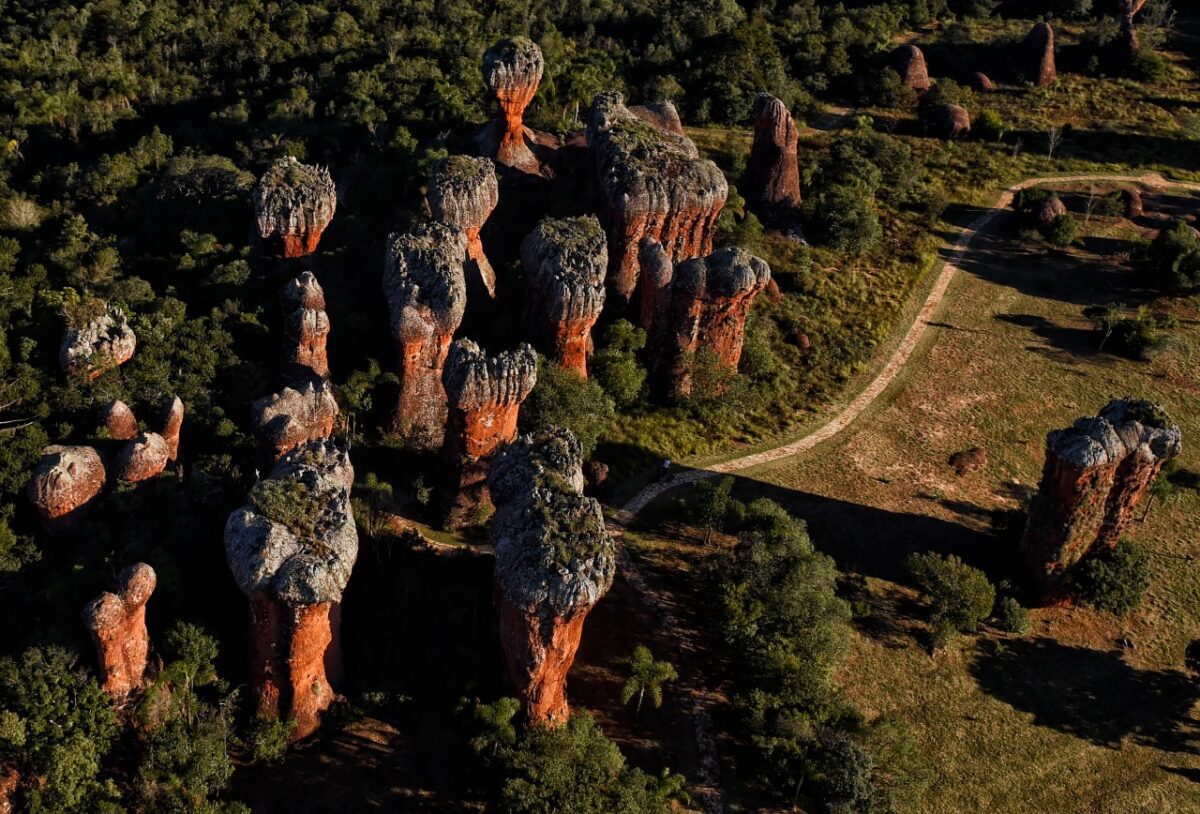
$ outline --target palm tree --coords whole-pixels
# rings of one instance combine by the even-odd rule
[[[677,671],[671,663],[663,661],[655,661],[651,652],[647,647],[640,645],[635,648],[631,661],[630,677],[623,687],[622,694],[622,703],[627,704],[636,696],[635,718],[639,712],[646,693],[649,692],[654,708],[660,708],[663,700],[663,685],[678,679]]]

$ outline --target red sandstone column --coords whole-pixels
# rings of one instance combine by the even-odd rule
[[[145,606],[156,586],[156,574],[149,565],[138,563],[123,570],[117,579],[116,593],[104,592],[91,601],[83,610],[83,620],[91,635],[97,650],[102,688],[111,695],[121,697],[142,686],[149,647],[149,638],[145,623]]]

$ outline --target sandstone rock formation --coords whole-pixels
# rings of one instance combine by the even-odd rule
[[[276,160],[262,177],[253,192],[253,201],[259,233],[262,239],[272,245],[278,255],[287,258],[301,257],[315,252],[324,231],[332,220],[337,204],[336,188],[327,168],[303,164],[294,157],[288,156]]]
[[[489,464],[493,455],[516,436],[519,407],[536,384],[537,357],[528,344],[490,359],[476,343],[462,338],[452,345],[446,362],[443,378],[448,401],[448,419],[443,453],[448,478],[446,528],[460,528],[475,522],[491,505],[486,483]]]
[[[1122,209],[1126,217],[1131,218],[1139,218],[1143,216],[1145,212],[1144,203],[1141,193],[1135,189],[1126,188],[1121,190],[1119,198],[1121,203]]]
[[[988,92],[995,89],[994,83],[987,74],[981,72],[977,72],[973,74],[971,85],[975,91]]]
[[[179,448],[181,431],[185,413],[184,405],[178,397],[174,397],[168,408],[161,434],[167,445],[169,461],[179,461]]]
[[[594,100],[588,126],[588,142],[598,177],[603,203],[603,217],[609,236],[610,285],[621,301],[630,302],[638,285],[638,243],[644,236],[660,241],[668,257],[675,261],[707,254],[712,250],[716,221],[728,194],[727,181],[713,162],[700,159],[694,144],[684,136],[655,127],[628,111],[619,92],[604,92]]]
[[[1022,46],[1022,72],[1025,79],[1036,86],[1043,87],[1053,83],[1057,77],[1055,64],[1054,31],[1048,23],[1040,22],[1035,25],[1027,36]]]
[[[319,439],[326,439],[331,436],[338,413],[338,407],[331,390],[323,383],[310,382],[299,389],[285,388],[280,392],[260,399],[252,406],[252,423],[259,441],[270,451],[272,460],[278,460],[291,450]]]
[[[926,113],[924,122],[927,132],[944,139],[952,139],[963,138],[969,135],[971,131],[971,123],[969,114],[966,109],[958,105],[941,105],[931,109]]]
[[[391,235],[388,242],[383,281],[383,286],[389,310],[391,330],[399,369],[400,392],[392,429],[412,446],[419,449],[437,449],[442,443],[447,411],[442,371],[451,340],[462,320],[466,302],[464,267],[467,239],[465,234],[438,223],[422,223],[407,233]]]
[[[340,674],[338,632],[339,604],[357,557],[358,540],[349,497],[355,476],[347,454],[331,442],[317,440],[306,444],[285,455],[252,491],[247,505],[231,513],[224,531],[226,560],[240,589],[249,597],[251,628],[251,690],[259,714],[275,718],[295,718],[292,738],[301,739],[317,731],[321,715],[335,697],[329,678]]]
[[[924,55],[920,48],[911,44],[901,46],[894,51],[892,57],[893,63],[904,85],[920,93],[930,90],[931,84]]]
[[[794,229],[799,224],[801,196],[797,151],[798,134],[792,117],[782,101],[765,93],[756,95],[753,111],[755,126],[754,137],[743,183],[750,206],[770,225]]]
[[[1135,18],[1146,4],[1146,0],[1116,0],[1117,9],[1119,14],[1121,35],[1116,42],[1122,59],[1128,62],[1140,49],[1140,43],[1135,22]]]
[[[1068,213],[1067,207],[1057,195],[1051,195],[1041,202],[1033,214],[1040,226],[1047,227],[1052,225],[1056,219]]]
[[[152,567],[144,563],[138,563],[123,570],[118,576],[114,592],[104,592],[87,604],[82,613],[83,620],[91,635],[97,651],[101,684],[105,692],[115,697],[121,697],[142,686],[149,648],[149,638],[145,621],[145,607],[156,586],[156,574]]]
[[[658,334],[666,326],[670,300],[670,286],[674,273],[674,265],[666,253],[661,244],[651,238],[643,238],[639,243],[639,256],[640,278],[642,282],[638,323],[647,334],[647,344],[652,352],[659,347]]]
[[[103,313],[79,325],[68,325],[61,343],[59,358],[61,368],[69,375],[93,380],[130,360],[136,349],[136,335],[129,326],[122,311],[116,307],[108,306]]]
[[[521,247],[521,258],[530,286],[529,317],[545,337],[548,352],[562,367],[573,370],[587,378],[587,360],[593,349],[591,331],[602,310],[605,300],[605,278],[608,262],[607,246],[604,232],[594,215],[542,221],[524,240]]]
[[[488,481],[497,510],[489,526],[496,556],[495,582],[501,641],[509,673],[528,721],[557,725],[567,721],[566,679],[580,642],[584,618],[611,586],[615,572],[615,548],[597,501],[582,495],[581,448],[571,432],[561,430],[533,437],[526,436],[511,444],[494,460]]]
[[[467,240],[467,280],[480,280],[489,295],[495,296],[495,273],[485,254],[480,237],[480,230],[499,201],[499,187],[493,163],[490,159],[464,156],[452,156],[437,163],[432,171],[428,185],[427,198],[433,218],[465,233]]]
[[[637,117],[661,130],[680,136],[685,135],[681,119],[673,102],[669,100],[663,100],[640,105],[630,106],[628,110]]]
[[[47,530],[57,530],[72,526],[91,507],[102,491],[106,481],[105,466],[97,451],[93,447],[51,445],[44,449],[27,488],[27,493]]]
[[[133,412],[123,401],[115,400],[105,405],[101,410],[100,417],[101,423],[107,431],[110,437],[117,440],[129,440],[135,438],[139,431],[136,418]]]
[[[116,479],[125,482],[138,482],[152,478],[162,473],[171,457],[171,449],[161,434],[150,432],[143,432],[120,449],[113,460],[113,474]]]
[[[493,122],[482,131],[477,139],[483,152],[501,164],[530,173],[540,173],[540,163],[531,148],[535,141],[535,135],[523,124],[523,113],[536,94],[544,69],[543,55],[537,44],[525,37],[515,37],[499,41],[484,53],[482,68],[484,80],[502,112],[502,120]]]
[[[326,345],[330,329],[329,319],[325,311],[324,292],[314,275],[305,271],[284,286],[281,296],[285,340],[283,366],[285,379],[298,385],[315,380],[328,380],[329,374]]]
[[[1132,516],[1134,508],[1169,459],[1179,454],[1182,448],[1181,431],[1161,407],[1145,400],[1124,399],[1111,402],[1094,418],[1081,418],[1071,428],[1050,432],[1047,437],[1046,458],[1038,494],[1034,500],[1020,549],[1023,564],[1045,603],[1069,598],[1073,567],[1095,549],[1114,546]]]

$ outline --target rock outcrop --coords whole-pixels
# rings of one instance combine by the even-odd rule
[[[71,526],[86,513],[100,495],[106,483],[105,466],[98,452],[90,446],[71,446],[51,445],[44,449],[27,488],[27,493],[47,530],[59,530]]]
[[[283,366],[285,380],[298,385],[317,380],[328,380],[329,374],[326,345],[331,325],[325,310],[324,291],[312,272],[305,271],[284,286],[281,296],[285,340]]]
[[[294,719],[293,740],[314,733],[335,694],[329,682],[340,677],[339,606],[357,556],[358,542],[350,499],[354,476],[348,454],[327,441],[313,441],[286,454],[252,491],[247,505],[232,512],[226,524],[224,536],[227,562],[241,591],[249,598],[251,635],[251,689],[258,713],[273,718]]]
[[[522,171],[536,174],[540,172],[540,162],[532,150],[537,136],[523,124],[523,113],[536,94],[544,69],[544,60],[539,46],[526,37],[514,37],[499,41],[485,52],[482,66],[483,78],[501,110],[502,118],[485,127],[477,138],[481,150],[499,163]]]
[[[993,81],[987,74],[980,72],[973,73],[971,84],[974,90],[981,92],[989,92],[994,90],[995,86]]]
[[[608,263],[606,238],[598,220],[593,216],[544,220],[524,240],[521,247],[521,257],[530,287],[529,318],[544,338],[548,354],[565,368],[574,370],[587,378],[587,360],[593,349],[591,331],[602,310],[605,300],[605,279]]]
[[[105,405],[100,411],[100,421],[110,437],[116,440],[129,440],[135,438],[139,432],[136,416],[124,401],[116,400]]]
[[[629,111],[639,118],[661,130],[680,136],[685,135],[681,119],[673,102],[669,100],[663,100],[642,105],[629,106]]]
[[[747,201],[763,220],[770,225],[785,228],[797,228],[800,218],[801,192],[797,152],[798,134],[792,116],[781,100],[764,93],[756,95],[753,111],[755,126],[754,137],[743,184],[745,188]]]
[[[448,401],[448,419],[443,453],[448,481],[445,526],[454,530],[474,523],[491,505],[486,483],[488,469],[492,456],[515,437],[520,405],[536,385],[537,357],[528,344],[490,359],[476,343],[462,338],[452,345],[446,362],[443,378]]]
[[[1047,434],[1046,458],[1038,493],[1032,504],[1020,551],[1024,566],[1044,602],[1054,602],[1069,598],[1072,591],[1072,568],[1092,551],[1115,545],[1132,516],[1134,508],[1167,461],[1180,453],[1182,446],[1181,431],[1161,407],[1145,400],[1124,399],[1111,402],[1094,418],[1082,418],[1072,427]]]
[[[1146,0],[1116,0],[1117,9],[1120,21],[1120,35],[1117,41],[1120,57],[1125,61],[1131,60],[1140,49],[1140,42],[1135,22],[1135,18],[1146,4]]]
[[[179,461],[179,449],[182,425],[185,415],[185,408],[180,398],[174,397],[168,408],[161,434],[167,445],[169,461]]]
[[[115,697],[121,697],[142,686],[149,649],[149,638],[145,621],[146,605],[156,586],[156,574],[152,567],[144,563],[138,563],[123,570],[118,576],[114,592],[104,592],[87,604],[82,613],[83,622],[90,632],[97,651],[101,684],[104,691]]]
[[[117,480],[134,483],[156,477],[164,471],[171,456],[170,447],[162,435],[152,432],[143,432],[120,449],[113,460],[113,474]]]
[[[1032,214],[1039,226],[1044,227],[1049,227],[1060,217],[1067,214],[1068,210],[1064,202],[1056,195],[1051,195],[1042,201],[1036,208]]]
[[[407,233],[391,235],[388,242],[383,281],[400,381],[400,393],[393,419],[393,430],[412,446],[419,449],[438,449],[443,441],[447,410],[442,371],[453,335],[462,321],[466,302],[464,267],[467,239],[464,233],[435,222],[422,223]]]
[[[1027,36],[1022,46],[1022,73],[1025,80],[1039,87],[1050,85],[1056,80],[1054,33],[1050,25],[1045,22],[1040,22],[1035,25]]]
[[[728,194],[727,180],[713,162],[701,159],[696,147],[686,136],[651,125],[628,110],[619,92],[600,93],[593,102],[587,131],[589,147],[598,176],[603,205],[603,217],[609,236],[609,284],[616,296],[626,303],[633,298],[639,280],[638,245],[643,236],[660,242],[669,258],[675,261],[711,253],[716,222]]]
[[[947,139],[965,138],[971,131],[971,122],[969,114],[966,109],[958,105],[938,105],[925,113],[924,123],[927,132],[940,138]]]
[[[252,406],[252,422],[256,435],[273,460],[278,460],[290,451],[309,442],[331,437],[339,409],[331,390],[323,383],[310,382],[299,389],[285,388],[280,392],[260,399]]]
[[[571,432],[562,431],[518,439],[494,459],[488,481],[497,510],[489,528],[496,555],[495,586],[501,641],[510,677],[523,704],[524,716],[528,721],[556,725],[567,721],[566,679],[578,648],[586,615],[610,588],[615,574],[615,547],[597,500],[582,495],[581,448]]]
[[[68,325],[61,343],[59,357],[61,369],[69,375],[82,377],[90,381],[123,364],[131,359],[136,349],[137,340],[134,332],[127,323],[124,313],[119,308],[107,306],[104,312],[78,325]]]
[[[1141,194],[1137,189],[1126,188],[1119,191],[1119,199],[1123,213],[1128,218],[1141,218],[1145,213],[1145,208],[1143,198]]]
[[[427,198],[433,218],[465,233],[467,240],[467,282],[480,281],[490,296],[495,296],[495,273],[484,251],[480,236],[481,229],[499,201],[499,187],[493,163],[490,159],[464,156],[452,156],[436,163],[428,183]]]
[[[303,164],[294,157],[288,156],[276,160],[262,177],[253,192],[253,201],[259,234],[280,257],[291,258],[302,257],[315,252],[322,235],[334,216],[337,201],[336,188],[327,168]]]
[[[892,62],[904,85],[912,90],[922,93],[930,89],[932,83],[929,76],[924,55],[920,48],[911,44],[905,44],[896,49],[892,56]]]

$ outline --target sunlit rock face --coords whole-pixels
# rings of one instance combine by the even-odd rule
[[[715,163],[700,158],[696,146],[684,135],[652,125],[626,108],[619,92],[600,93],[593,102],[587,130],[588,142],[602,198],[602,217],[608,232],[609,266],[609,287],[624,304],[632,300],[639,283],[638,245],[641,239],[648,236],[661,244],[669,258],[676,261],[711,253],[718,217],[728,195],[728,184]]]
[[[122,697],[142,686],[149,648],[149,638],[145,621],[146,605],[156,586],[156,572],[147,564],[139,563],[125,569],[118,575],[113,592],[104,592],[87,604],[82,613],[83,622],[91,634],[97,652],[101,685],[106,692],[115,697]]]
[[[483,226],[499,201],[499,187],[493,163],[490,159],[464,156],[452,156],[436,163],[428,182],[427,199],[433,218],[463,232],[467,239],[466,273],[468,285],[477,280],[490,296],[495,296],[496,275],[485,254],[480,235]]]
[[[581,448],[572,434],[563,430],[518,439],[493,460],[488,483],[497,510],[489,528],[496,554],[495,595],[498,611],[501,642],[509,673],[528,721],[556,725],[567,721],[566,679],[579,646],[585,617],[611,586],[615,573],[615,548],[597,501],[582,495]]]
[[[104,312],[78,325],[68,325],[61,342],[59,358],[61,369],[70,376],[93,380],[129,361],[136,351],[137,339],[122,310],[113,306],[106,306]]]
[[[339,606],[358,554],[358,539],[350,501],[354,475],[347,453],[328,441],[312,441],[287,453],[252,491],[248,503],[230,514],[225,527],[226,561],[250,605],[251,689],[258,713],[272,718],[294,719],[293,739],[308,737],[320,727],[321,716],[335,697],[330,676],[340,676],[338,629]]]
[[[1071,598],[1073,567],[1095,549],[1115,546],[1134,513],[1134,508],[1168,461],[1182,450],[1181,431],[1160,406],[1144,400],[1124,399],[1111,402],[1094,418],[1080,418],[1072,427],[1048,433],[1045,466],[1020,547],[1022,562],[1043,602],[1050,603]]]
[[[525,172],[537,174],[541,172],[540,162],[532,150],[537,136],[524,125],[524,112],[536,94],[544,69],[544,60],[539,45],[524,37],[513,37],[499,41],[485,52],[482,65],[483,78],[501,111],[501,118],[487,126],[477,137],[481,151],[498,163]]]
[[[1052,84],[1057,78],[1055,59],[1054,32],[1048,23],[1040,22],[1035,25],[1027,36],[1022,46],[1022,73],[1025,80],[1039,87],[1043,87]]]
[[[743,183],[747,201],[767,224],[781,228],[798,228],[800,219],[801,189],[797,152],[798,134],[792,116],[781,100],[764,93],[759,93],[754,104],[755,133]]]
[[[280,297],[284,332],[283,365],[284,380],[299,386],[307,382],[329,380],[329,369],[327,355],[327,342],[330,331],[330,323],[326,313],[324,291],[312,272],[305,271],[284,286]]]
[[[302,257],[315,252],[324,231],[332,220],[337,204],[336,188],[327,168],[303,164],[294,157],[288,156],[274,162],[260,180],[253,192],[253,202],[259,235],[280,257],[291,258]]]
[[[74,446],[52,445],[44,449],[27,488],[27,494],[48,531],[59,531],[74,528],[79,520],[86,515],[100,496],[107,479],[105,465],[98,452],[90,446]]]
[[[311,382],[298,389],[289,387],[256,401],[252,408],[252,423],[257,439],[272,461],[277,460],[293,449],[314,440],[329,438],[332,434],[339,410],[331,389],[322,382],[316,383]]]

